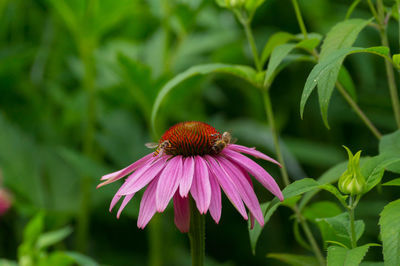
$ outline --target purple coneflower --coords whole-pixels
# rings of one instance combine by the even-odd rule
[[[129,201],[134,197],[135,193],[147,186],[141,201],[137,224],[139,228],[144,228],[156,212],[163,212],[172,198],[175,212],[175,224],[181,232],[189,232],[190,218],[189,192],[194,200],[198,210],[202,214],[209,212],[216,223],[220,220],[222,208],[221,203],[221,188],[240,214],[247,220],[248,218],[245,206],[249,209],[252,225],[254,225],[254,218],[263,227],[264,220],[260,205],[254,191],[250,174],[274,195],[283,200],[282,192],[272,176],[256,163],[240,153],[243,153],[272,162],[279,165],[277,161],[252,148],[230,143],[230,133],[220,134],[214,127],[202,122],[182,122],[171,127],[161,138],[154,153],[149,154],[125,168],[116,172],[104,176],[100,179],[105,181],[98,185],[98,188],[120,179],[129,174],[124,183],[119,189],[112,200],[110,207],[110,211],[123,196],[124,198],[117,214],[118,218]]]

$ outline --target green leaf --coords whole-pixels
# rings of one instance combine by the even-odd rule
[[[394,157],[388,156],[385,153],[380,155],[370,158],[363,164],[361,168],[361,172],[365,178],[366,180],[366,189],[365,193],[372,189],[373,188],[378,184],[380,183],[384,173],[385,169],[389,167],[389,166],[400,162],[400,157]]]
[[[381,139],[379,145],[379,153],[385,156],[390,157],[396,158],[400,158],[400,130],[397,130],[397,131],[390,134],[384,135]],[[400,173],[400,163],[395,163],[393,164],[388,166],[387,169],[388,170],[396,173]]]
[[[32,218],[26,226],[24,230],[24,242],[30,243],[32,244],[36,242],[43,231],[44,227],[44,213],[40,212],[33,218]]]
[[[336,235],[344,238],[350,240],[351,231],[349,214],[346,212],[333,217],[318,219],[318,221],[324,221],[328,223],[333,230]],[[355,223],[356,238],[357,240],[361,237],[363,233],[365,228],[365,223],[361,220],[356,220]]]
[[[271,84],[273,79],[271,78],[275,77],[275,73],[278,67],[286,56],[295,48],[299,48],[307,50],[311,50],[315,48],[319,43],[320,40],[315,38],[316,39],[307,39],[300,42],[296,44],[290,43],[286,43],[278,46],[273,49],[268,65],[266,72],[265,79],[264,83],[267,84],[267,88]]]
[[[183,72],[179,74],[172,79],[167,82],[161,89],[158,94],[156,98],[152,109],[151,120],[151,124],[154,131],[155,131],[155,125],[157,113],[159,109],[162,102],[171,90],[184,81],[188,79],[197,75],[204,75],[212,73],[224,73],[233,75],[241,78],[247,81],[255,86],[259,86],[258,80],[257,73],[253,68],[247,66],[239,65],[217,64],[206,64],[204,65],[200,65],[194,66]]]
[[[369,53],[378,55],[390,60],[388,56],[389,51],[388,47],[382,46],[377,47],[363,48],[354,47],[344,48],[331,53],[323,60],[322,60],[313,68],[306,81],[303,91],[300,104],[300,112],[302,119],[303,117],[304,107],[310,95],[316,86],[318,85],[318,90],[320,106],[322,117],[326,126],[329,128],[327,120],[327,113],[329,101],[341,66],[346,56],[357,53]]]
[[[314,180],[310,178],[306,178],[301,180],[296,181],[285,187],[282,192],[285,200],[291,199],[289,198],[295,197],[304,193],[318,188],[320,184]],[[261,203],[262,210],[264,214],[264,219],[266,225],[269,220],[278,207],[282,204],[276,197],[272,201],[262,204]],[[261,233],[263,228],[256,223],[253,229],[249,231],[250,239],[250,243],[252,248],[253,254],[255,254],[255,250],[258,239]],[[250,229],[250,223],[249,226]]]
[[[372,19],[368,20],[358,19],[349,19],[339,23],[332,27],[330,31],[328,32],[324,41],[321,47],[320,60],[321,62],[328,56],[335,51],[344,48],[351,47],[355,41],[358,35],[364,27],[365,28]]]
[[[356,265],[359,265],[368,251],[370,245],[365,245],[352,249],[347,249],[342,247],[336,246],[330,246],[328,249],[327,265],[330,266]]]
[[[383,184],[381,185],[386,186],[400,186],[400,178],[395,178],[397,179],[394,179]]]
[[[261,62],[263,66],[268,59],[272,52],[276,47],[286,43],[292,40],[296,40],[298,38],[294,35],[286,32],[277,32],[270,37],[265,45],[261,55]]]
[[[331,193],[331,194],[335,196],[344,207],[347,206],[346,200],[347,198],[347,196],[340,193],[338,189],[334,186],[330,184],[323,184],[325,185],[321,185],[320,188]]]
[[[300,255],[281,253],[270,253],[265,257],[276,259],[289,265],[294,266],[315,266],[319,265],[318,261],[314,257],[310,256]]]
[[[338,81],[342,84],[345,89],[349,94],[355,102],[357,102],[357,98],[356,89],[352,78],[350,74],[346,68],[342,65],[339,72],[338,77]]]
[[[380,218],[379,223],[381,227],[381,233],[383,245],[383,255],[385,263],[385,266],[396,266],[400,265],[400,199],[395,201],[394,201],[385,206],[383,210],[380,214]]]
[[[71,251],[68,251],[64,253],[66,254],[74,260],[77,265],[84,266],[98,266],[99,264],[91,258],[87,256],[80,253]]]
[[[51,232],[47,232],[39,236],[36,246],[39,250],[53,245],[61,241],[65,238],[73,232],[71,231],[73,231],[71,227],[68,226],[61,229]]]
[[[338,215],[342,213],[342,211],[339,206],[335,203],[330,201],[321,201],[314,203],[311,205],[304,208],[302,212],[303,216],[307,219],[313,222],[316,222],[316,219],[333,217]]]

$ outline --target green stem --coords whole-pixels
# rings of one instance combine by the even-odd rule
[[[349,206],[348,211],[350,219],[351,240],[352,249],[356,248],[357,246],[357,242],[355,228],[355,220],[354,211],[356,204],[354,204],[353,200],[353,196],[350,196],[349,199]]]
[[[162,217],[158,215],[155,215],[149,225],[148,231],[149,237],[149,266],[159,266],[163,265],[162,253],[163,249],[162,236],[161,238],[162,232]]]
[[[351,5],[348,10],[345,17],[346,20],[349,19],[354,10],[361,1],[362,0],[355,0]]]
[[[95,121],[96,104],[94,83],[95,75],[95,65],[92,53],[92,43],[90,42],[83,41],[80,47],[80,51],[82,60],[83,61],[85,74],[84,73],[83,87],[86,91],[87,95],[87,107],[86,112],[87,118],[85,122],[86,127],[84,131],[83,140],[83,154],[88,157],[92,157],[93,153],[94,143]],[[77,249],[83,253],[87,248],[89,223],[91,199],[91,190],[94,185],[90,176],[83,176],[81,182],[81,202],[80,211],[78,215],[77,234]]]
[[[204,266],[205,246],[205,222],[204,215],[200,214],[193,199],[191,197],[190,204],[190,210],[191,214],[190,221],[190,226],[189,235],[191,248],[192,266]]]
[[[399,18],[398,21],[398,29],[399,33],[397,34],[399,34],[398,39],[399,37],[399,47],[398,47],[400,50],[400,0],[396,0],[396,6],[398,17]]]
[[[304,37],[304,39],[308,39],[308,34],[305,25],[297,0],[292,0],[292,4],[294,8],[297,20],[302,33]]]
[[[281,150],[279,140],[279,136],[275,123],[274,115],[271,102],[269,92],[264,90],[263,94],[263,98],[264,102],[265,110],[270,128],[272,133],[274,145],[279,163],[281,164],[281,166],[280,170],[282,175],[285,186],[288,186],[290,183],[289,177],[287,172],[286,167]]]
[[[254,38],[250,25],[250,21],[242,18],[239,18],[239,19],[244,27],[246,35],[247,38],[252,52],[255,64],[257,71],[261,71],[262,70],[262,66],[259,57],[257,47],[256,47]]]
[[[359,117],[371,131],[377,139],[380,139],[382,136],[380,132],[379,131],[364,113],[357,104],[351,97],[344,88],[341,83],[337,82],[336,86],[338,90],[353,109]]]
[[[368,5],[370,10],[376,21],[376,22],[380,24],[380,20],[378,16],[377,12],[371,0],[367,0]]]
[[[385,59],[385,65],[387,77],[392,104],[394,114],[397,126],[400,128],[400,106],[398,92],[395,79],[393,67],[389,61]],[[380,34],[381,42],[383,46],[389,47],[389,43],[387,35],[387,27],[385,24],[385,16],[384,12],[385,12],[384,6],[382,0],[377,0],[377,6],[378,14],[380,29],[381,27]],[[388,57],[391,57],[390,53]]]

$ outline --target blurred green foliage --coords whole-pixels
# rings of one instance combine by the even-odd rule
[[[149,250],[149,227],[143,231],[135,228],[139,202],[133,199],[119,221],[106,210],[118,184],[94,191],[99,176],[123,167],[148,153],[143,143],[157,140],[160,136],[151,131],[151,110],[160,88],[177,74],[196,64],[215,63],[252,65],[252,57],[240,25],[229,11],[219,8],[215,2],[210,0],[1,0],[0,5],[0,168],[4,184],[14,195],[13,207],[0,221],[0,257],[15,261],[26,255],[33,259],[32,246],[55,245],[57,251],[45,256],[49,261],[39,265],[62,265],[55,262],[69,257],[72,262],[87,257],[64,251],[76,249],[77,233],[68,226],[76,227],[84,209],[89,222],[85,254],[106,265],[144,265],[152,255]],[[317,178],[328,168],[346,159],[341,144],[370,156],[378,154],[378,143],[341,97],[334,91],[329,108],[330,131],[323,126],[316,95],[311,95],[302,121],[298,111],[303,87],[313,64],[307,61],[291,64],[279,73],[270,87],[275,114],[290,175],[294,180],[308,177]],[[230,129],[240,144],[254,146],[270,155],[274,150],[259,93],[251,84],[226,73],[188,78],[166,97],[158,112],[156,128],[161,132],[176,122],[188,120],[202,120],[223,131]],[[282,265],[264,256],[267,252],[272,259],[284,251],[300,254],[303,250],[296,242],[288,209],[279,209],[261,234],[253,257],[246,224],[225,198],[221,222],[218,226],[208,219],[206,245],[207,265]],[[358,103],[382,133],[392,132],[395,128],[382,58],[355,54],[344,63],[354,82]],[[271,35],[284,30],[295,35],[300,32],[289,0],[267,0],[254,13],[253,27],[260,52]],[[344,0],[299,0],[308,30],[325,35],[332,26],[344,19],[349,3]],[[163,248],[162,253],[164,265],[188,265],[190,258],[188,240],[174,227],[172,214],[169,210],[161,219]],[[358,217],[365,220],[364,241],[377,242],[377,215],[397,192],[394,187],[383,194],[376,190],[366,196],[359,206]],[[33,228],[36,220],[26,223],[39,211],[46,213],[47,230],[58,232],[62,237],[43,245],[43,230]],[[355,42],[363,47],[380,45],[378,33],[367,27]],[[396,22],[390,20],[388,29],[389,39],[393,51],[398,51]],[[332,221],[340,213],[332,212],[317,215],[324,221],[315,221],[314,231]],[[370,19],[366,1],[362,1],[353,13],[353,17]],[[270,195],[256,184],[255,189],[262,203],[271,200]],[[367,260],[382,260],[382,253],[371,248]],[[89,183],[88,199],[84,199],[82,179]],[[311,204],[306,213],[311,221],[315,215]],[[319,200],[332,198],[326,192],[317,195]],[[274,177],[280,174],[271,170]],[[390,6],[394,1],[384,1]]]

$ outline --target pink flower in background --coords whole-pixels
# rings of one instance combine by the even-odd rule
[[[248,218],[245,206],[248,208],[253,227],[255,218],[260,225],[264,226],[264,219],[260,205],[253,189],[250,174],[274,195],[283,200],[282,192],[272,176],[256,163],[240,153],[244,153],[280,165],[277,161],[254,149],[239,145],[231,144],[230,134],[226,132],[222,135],[211,126],[201,122],[183,122],[171,127],[161,138],[158,144],[153,145],[157,150],[119,171],[106,175],[100,179],[105,181],[97,186],[100,187],[120,179],[129,174],[125,181],[113,198],[110,207],[110,211],[122,197],[122,203],[117,214],[118,218],[127,204],[137,192],[147,186],[140,203],[140,209],[137,224],[139,228],[144,228],[156,212],[163,212],[172,198],[175,212],[175,224],[181,232],[188,232],[190,223],[189,193],[194,200],[198,210],[202,214],[209,212],[216,223],[220,220],[222,208],[221,201],[221,188],[240,214],[247,220]]]
[[[12,203],[12,198],[10,193],[6,190],[2,188],[0,188],[0,216],[4,215],[8,210],[11,207]]]

